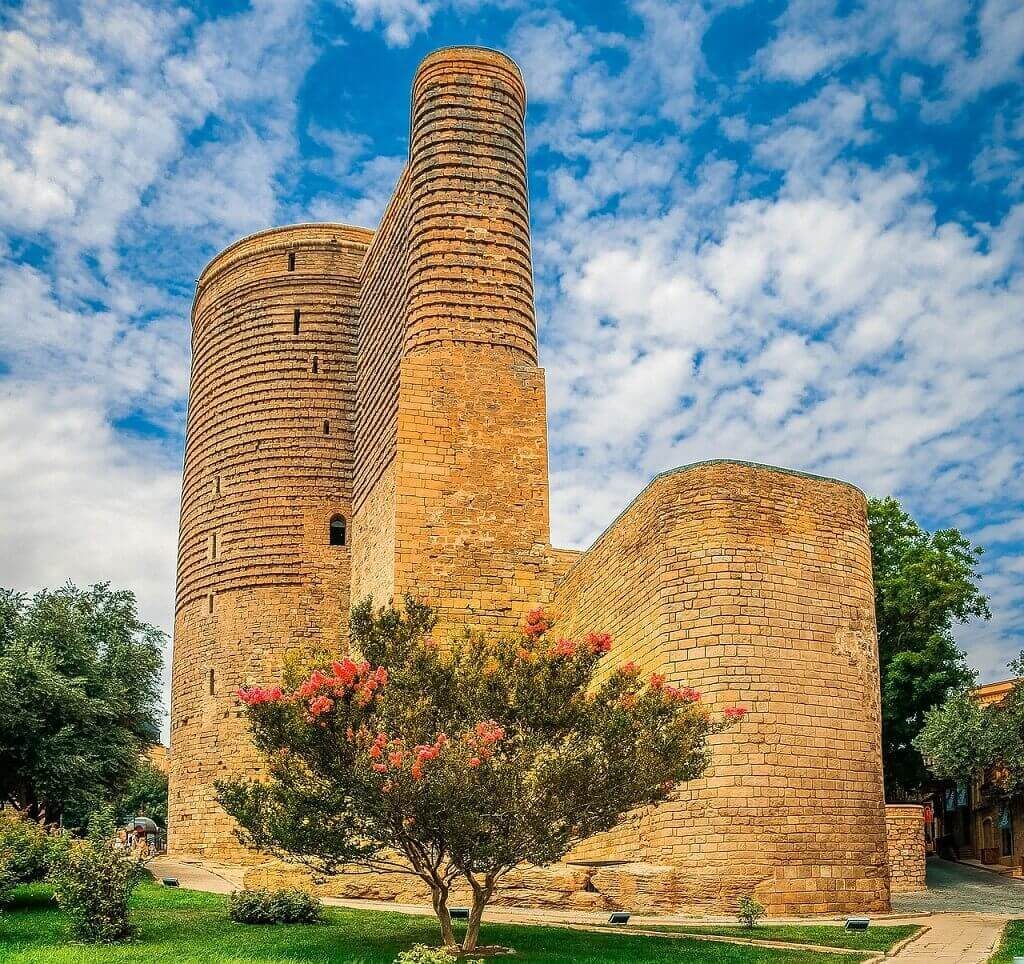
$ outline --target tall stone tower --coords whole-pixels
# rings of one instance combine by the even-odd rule
[[[672,800],[575,849],[570,872],[550,875],[555,899],[580,907],[732,909],[738,896],[752,892],[775,914],[885,910],[890,903],[881,762],[878,662],[865,499],[849,484],[769,467],[722,460],[674,469],[656,478],[584,554],[550,547],[544,372],[537,365],[524,133],[525,89],[516,65],[497,51],[457,46],[427,56],[413,82],[409,160],[376,232],[339,225],[301,225],[262,232],[231,245],[202,271],[193,311],[193,364],[183,488],[171,712],[170,847],[174,853],[247,860],[212,792],[218,777],[259,772],[235,692],[240,685],[275,681],[289,650],[341,652],[350,602],[371,596],[378,605],[409,592],[435,607],[441,636],[464,627],[510,628],[536,604],[550,604],[565,635],[608,630],[616,639],[609,665],[626,660],[700,689],[712,710],[738,703],[750,711],[744,721],[714,739],[712,768]],[[536,875],[525,899],[536,899]]]
[[[213,781],[257,766],[235,693],[240,686],[277,676],[288,649],[339,648],[348,607],[349,545],[334,545],[351,516],[359,268],[373,233],[338,225],[299,225],[262,232],[232,245],[211,261],[199,278],[193,311],[193,356],[182,496],[172,675],[169,834],[175,851],[212,857],[237,857],[244,853],[234,840],[231,821],[213,799]]]

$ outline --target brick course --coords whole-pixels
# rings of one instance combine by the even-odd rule
[[[437,608],[442,635],[465,626],[511,628],[537,603],[551,603],[567,633],[606,630],[616,636],[615,660],[632,660],[701,689],[711,706],[748,705],[748,720],[715,740],[713,769],[676,800],[578,848],[570,868],[525,872],[502,900],[567,900],[575,906],[732,907],[739,894],[754,893],[776,914],[878,910],[888,907],[875,630],[864,498],[845,483],[737,463],[709,463],[662,474],[584,554],[550,546],[545,374],[537,365],[524,136],[525,91],[517,67],[499,52],[454,47],[428,56],[413,84],[410,157],[377,233],[338,225],[302,225],[263,232],[230,246],[202,272],[193,311],[193,366],[183,494],[172,692],[170,847],[175,853],[256,860],[233,843],[230,819],[213,803],[212,781],[228,773],[259,772],[233,692],[239,684],[274,679],[289,651],[344,650],[344,620],[351,600],[413,593]],[[349,520],[349,546],[327,546],[327,524],[335,512]]]

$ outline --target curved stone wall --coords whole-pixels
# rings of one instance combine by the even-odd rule
[[[585,862],[640,861],[677,869],[645,878],[664,893],[643,896],[666,907],[734,907],[739,895],[754,894],[773,914],[880,911],[889,907],[885,816],[881,769],[879,684],[870,552],[864,495],[845,483],[740,463],[715,462],[660,475],[577,562],[555,592],[561,633],[607,630],[615,636],[615,662],[636,661],[646,673],[665,672],[673,682],[694,686],[713,709],[739,704],[750,711],[740,724],[713,739],[713,763],[705,778],[684,786],[679,799],[639,816],[639,821],[587,842],[569,859]],[[620,885],[613,867],[594,876],[596,888],[613,895]]]
[[[424,59],[417,72],[413,89],[410,158],[408,293],[409,322],[407,352],[452,343],[506,347],[527,362],[536,363],[537,350],[534,314],[524,124],[526,95],[519,69],[506,55],[482,48],[456,47],[437,51]]]
[[[229,819],[213,801],[212,781],[228,774],[252,770],[257,763],[235,695],[238,686],[275,679],[288,650],[324,648],[337,653],[348,611],[349,547],[329,546],[328,525],[335,513],[351,520],[358,272],[373,232],[330,224],[294,226],[263,232],[233,244],[209,263],[199,279],[193,310],[193,355],[183,483],[172,683],[169,842],[173,852],[212,856],[239,856]]]

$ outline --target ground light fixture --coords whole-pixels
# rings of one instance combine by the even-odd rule
[[[469,920],[470,912],[469,908],[463,907],[452,907],[449,912],[452,920]]]
[[[161,880],[163,886],[168,887],[179,887],[179,882],[178,878],[174,877],[163,877]]]
[[[869,918],[863,917],[851,917],[846,920],[845,927],[846,931],[860,931],[868,929],[870,922]]]
[[[631,916],[631,914],[627,912],[613,912],[610,916],[608,920],[608,924],[623,925],[627,924]]]

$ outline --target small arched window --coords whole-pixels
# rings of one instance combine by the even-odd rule
[[[288,253],[288,271],[291,272],[295,270],[296,260],[296,256],[294,252]]]
[[[336,515],[331,518],[329,528],[329,541],[331,546],[346,546],[346,521],[344,517],[340,515]]]

